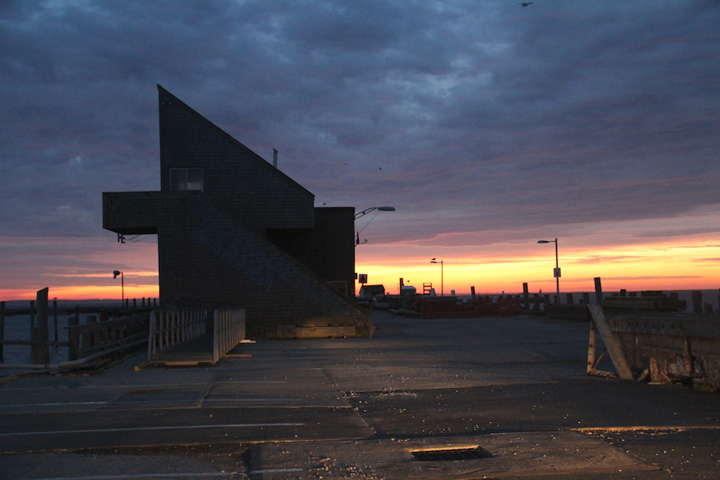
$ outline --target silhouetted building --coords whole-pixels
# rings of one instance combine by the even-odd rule
[[[358,296],[360,298],[371,300],[377,296],[385,296],[385,289],[383,285],[363,285],[360,289]]]
[[[161,191],[103,193],[103,227],[120,235],[158,234],[159,300],[164,307],[209,307],[246,306],[248,336],[262,337],[345,336],[368,336],[372,334],[371,316],[357,307],[354,300],[354,207],[315,208],[313,194],[159,86]]]

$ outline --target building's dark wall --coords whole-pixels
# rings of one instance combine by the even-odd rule
[[[188,195],[178,201],[168,201],[161,206],[166,213],[158,228],[161,278],[161,300],[166,305],[185,307],[201,305],[216,307],[238,305],[247,308],[248,332],[261,336],[261,332],[269,326],[287,324],[296,326],[314,318],[347,315],[355,309],[346,297],[338,293],[321,277],[295,260],[273,244],[243,225],[235,221],[213,206],[201,195]]]
[[[261,233],[268,228],[312,228],[314,223],[313,195],[300,185],[158,85],[159,95],[161,163],[161,188],[163,192],[171,190],[170,168],[204,168],[204,192],[212,202],[230,216],[243,222],[249,227]]]
[[[345,295],[354,296],[355,275],[354,220],[355,209],[351,207],[338,207],[334,208],[315,208],[315,227],[312,232],[312,238],[308,265],[325,280],[332,283],[337,288],[344,285],[342,289]]]
[[[331,328],[335,325],[357,325],[358,336],[372,335],[371,317],[357,308],[352,298],[354,291],[354,209],[350,207],[314,209],[312,194],[159,86],[160,103],[161,192],[104,193],[104,227],[118,233],[158,233],[160,301],[166,307],[209,307],[242,306],[247,309],[247,331],[250,336],[291,336],[299,333],[295,327],[305,328],[303,335],[312,334],[313,328]],[[203,190],[172,191],[170,168],[203,168]]]
[[[156,234],[159,221],[161,216],[160,205],[161,192],[103,192],[103,228],[119,233],[127,235]]]

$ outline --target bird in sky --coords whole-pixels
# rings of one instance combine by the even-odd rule
[[[528,7],[530,5],[534,3],[532,2],[523,2],[520,4],[524,9],[524,7]]]

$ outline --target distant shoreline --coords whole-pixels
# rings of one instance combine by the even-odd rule
[[[89,299],[85,300],[57,299],[58,310],[69,311],[79,308],[83,310],[92,309],[107,309],[122,308],[121,299]],[[675,290],[660,290],[650,289],[632,290],[628,289],[626,294],[645,292],[660,292],[664,294],[677,293],[681,300],[687,300],[689,306],[691,302],[691,292],[698,291],[703,292],[703,303],[711,303],[716,311],[719,301],[720,289],[697,289]],[[21,310],[28,311],[31,300],[5,300],[6,313]],[[560,291],[561,303],[566,303],[566,294],[573,294],[575,303],[579,303],[582,298],[583,293],[589,293],[593,299],[595,291],[583,290],[585,291]],[[523,292],[476,292],[476,296],[489,296],[494,297],[502,295],[522,296]],[[554,289],[541,292],[528,292],[531,297],[538,293],[555,296]],[[473,295],[469,291],[455,294],[459,298],[469,298]],[[603,292],[605,296],[617,295],[620,291],[611,290]],[[137,301],[137,306],[141,306],[142,299],[129,299],[132,307],[133,300]],[[52,298],[49,303],[51,310],[53,305]],[[452,296],[448,290],[444,296]],[[155,298],[145,299],[152,302]]]

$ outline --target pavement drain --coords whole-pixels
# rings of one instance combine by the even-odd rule
[[[410,451],[416,460],[421,461],[445,461],[468,460],[490,458],[494,456],[491,453],[484,449],[478,446],[479,447],[465,448],[458,448],[431,450],[424,450]]]

